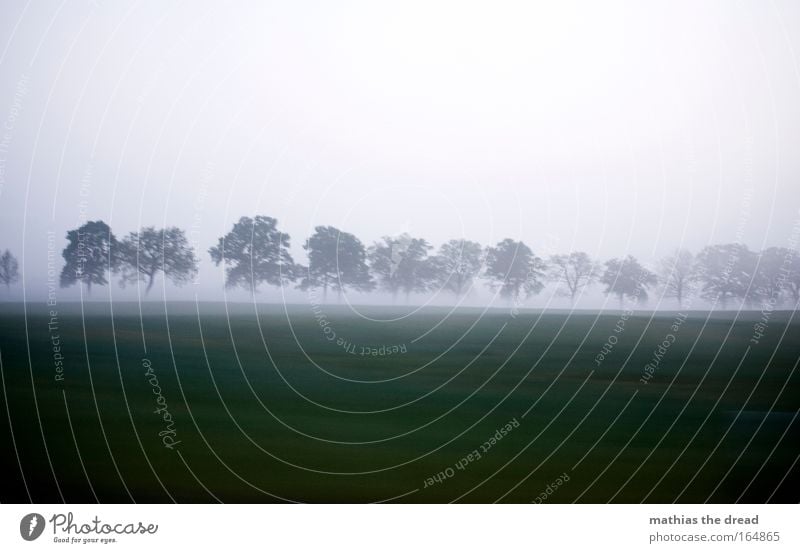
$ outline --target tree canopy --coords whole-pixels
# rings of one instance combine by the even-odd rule
[[[434,277],[431,265],[428,261],[428,252],[433,248],[424,239],[412,237],[405,233],[397,237],[385,237],[379,242],[370,247],[368,256],[371,269],[375,275],[380,286],[395,298],[399,292],[403,292],[407,298],[413,292],[422,292],[428,290]]]
[[[475,278],[479,276],[485,259],[484,250],[480,244],[468,240],[459,239],[448,241],[441,246],[436,256],[430,258],[432,274],[436,283],[441,289],[446,290],[460,297],[471,287]]]
[[[4,284],[7,289],[15,282],[19,279],[18,269],[18,263],[16,259],[7,248],[0,256],[0,283]]]
[[[546,266],[542,260],[534,255],[532,251],[526,244],[510,239],[506,239],[488,249],[485,274],[494,288],[499,290],[500,295],[513,300],[517,300],[540,292],[544,286],[542,280],[545,274]]]
[[[660,279],[664,289],[664,296],[675,298],[679,306],[683,306],[684,300],[686,296],[692,289],[694,270],[694,257],[687,249],[679,249],[661,260],[659,269]]]
[[[573,304],[579,291],[593,283],[598,275],[597,267],[587,253],[578,251],[567,254],[554,255],[550,257],[549,270],[549,278],[564,287],[559,287],[558,293],[568,296]]]
[[[546,264],[523,242],[507,238],[488,248],[462,238],[445,241],[434,255],[427,240],[409,235],[385,236],[368,248],[354,235],[332,226],[317,226],[303,244],[309,262],[307,267],[296,264],[290,254],[290,236],[278,229],[278,220],[262,215],[241,218],[208,251],[214,264],[225,267],[225,287],[239,287],[255,293],[262,284],[278,286],[299,280],[298,289],[322,289],[324,299],[330,289],[340,295],[346,291],[368,292],[380,288],[395,297],[402,292],[408,301],[410,294],[445,291],[460,299],[479,279],[506,299],[518,302],[544,289],[545,280],[556,284],[554,294],[568,296],[574,304],[582,291],[596,281],[605,285],[604,293],[618,297],[621,307],[625,298],[644,303],[651,288],[660,283],[664,297],[675,298],[681,308],[695,295],[724,309],[735,299],[752,308],[767,302],[774,306],[800,303],[800,252],[786,247],[770,247],[756,253],[739,243],[708,245],[695,256],[686,249],[678,249],[658,262],[657,276],[632,256],[608,260],[603,268],[585,252],[578,251],[550,256]],[[65,262],[60,275],[61,287],[84,283],[90,294],[93,286],[107,284],[108,273],[119,274],[121,285],[145,281],[148,294],[159,274],[178,287],[197,276],[200,263],[183,230],[175,226],[159,229],[149,226],[130,233],[119,242],[105,221],[89,221],[66,234],[67,244],[62,253]],[[17,261],[8,249],[0,254],[0,283],[9,288],[19,278]]]
[[[742,244],[732,243],[728,244],[706,246],[698,255],[694,276],[701,285],[700,293],[703,298],[714,303],[718,302],[724,310],[731,299],[745,300],[754,296],[756,285],[754,281],[757,262],[757,256]]]
[[[771,247],[766,249],[761,253],[758,264],[757,281],[762,291],[761,295],[772,299],[777,303],[782,303],[788,300],[796,306],[800,300],[800,255],[797,250],[781,247]]]
[[[303,247],[307,252],[309,264],[300,284],[301,289],[322,288],[324,299],[329,288],[340,294],[348,288],[360,291],[368,291],[373,289],[375,285],[370,274],[366,259],[366,251],[360,240],[353,235],[331,226],[317,226],[313,235],[309,237]]]
[[[606,268],[601,278],[601,282],[606,286],[605,293],[617,295],[621,307],[625,297],[638,303],[645,303],[648,297],[647,290],[658,282],[656,275],[641,265],[635,257],[630,256],[620,259],[612,259],[606,262]]]

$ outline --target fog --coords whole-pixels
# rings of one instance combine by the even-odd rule
[[[708,244],[741,242],[756,252],[768,246],[790,247],[800,218],[800,77],[800,5],[794,2],[725,2],[537,3],[405,2],[390,6],[372,2],[215,3],[4,2],[0,8],[0,250],[10,249],[18,259],[21,279],[3,298],[37,301],[47,297],[48,257],[60,272],[66,232],[90,220],[105,220],[119,238],[144,226],[184,228],[200,260],[198,280],[178,288],[159,279],[150,298],[248,301],[248,291],[223,289],[224,271],[212,263],[207,251],[242,216],[269,215],[290,235],[294,260],[307,263],[302,244],[317,225],[331,225],[358,236],[364,244],[406,232],[436,245],[457,237],[492,245],[507,237],[525,241],[538,256],[581,250],[600,260],[632,254],[649,266],[680,246],[696,252]],[[113,277],[110,286],[93,289],[92,299],[136,300],[137,287],[120,288]],[[306,302],[305,291],[262,287],[258,301]],[[568,305],[548,289],[524,302],[526,306]],[[479,283],[464,303],[490,302],[493,292]],[[596,284],[580,305],[601,306],[607,301]],[[353,295],[348,302],[387,303],[386,294]],[[84,291],[77,286],[57,290],[59,300],[78,299]]]

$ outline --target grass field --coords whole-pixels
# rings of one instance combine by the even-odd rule
[[[399,308],[361,308],[364,318],[339,307],[325,307],[316,313],[308,306],[170,303],[136,304],[60,304],[54,317],[45,305],[0,304],[0,348],[3,392],[0,425],[5,471],[0,501],[196,502],[365,502],[390,500],[416,502],[530,502],[544,496],[547,502],[797,502],[800,498],[800,422],[796,417],[800,403],[800,327],[789,312],[773,312],[758,344],[750,341],[761,313],[693,313],[674,330],[675,313],[638,312],[620,324],[621,312],[523,312],[512,318],[508,311],[430,308],[409,313]],[[670,335],[674,336],[647,383],[641,380],[656,348]],[[614,336],[601,361],[596,357]]]

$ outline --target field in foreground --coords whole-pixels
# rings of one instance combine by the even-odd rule
[[[181,303],[145,304],[60,305],[53,315],[45,305],[0,304],[0,354],[2,377],[0,432],[6,469],[0,489],[0,501],[71,502],[255,502],[272,501],[339,502],[403,501],[414,502],[797,502],[800,498],[800,373],[800,326],[789,312],[773,313],[757,341],[751,340],[762,313],[638,313],[626,319],[621,313],[524,312],[513,317],[506,311],[362,308],[360,317],[340,307],[262,306]]]

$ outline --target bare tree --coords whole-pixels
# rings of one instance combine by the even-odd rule
[[[397,237],[385,237],[379,242],[370,247],[368,256],[371,269],[381,287],[392,294],[393,300],[401,290],[405,294],[407,302],[411,292],[422,292],[428,290],[433,279],[432,267],[428,260],[428,251],[432,248],[426,240],[419,238],[414,238],[405,233]]]
[[[558,294],[569,296],[572,304],[574,305],[576,296],[582,289],[588,286],[598,278],[598,268],[586,252],[573,252],[569,254],[552,255],[550,259],[548,276],[550,280],[564,286],[566,290],[559,285]]]
[[[718,301],[724,310],[731,299],[752,300],[756,289],[755,274],[757,263],[757,256],[743,244],[732,243],[728,244],[707,246],[698,254],[694,276],[701,285],[701,296],[705,299],[714,302]]]

